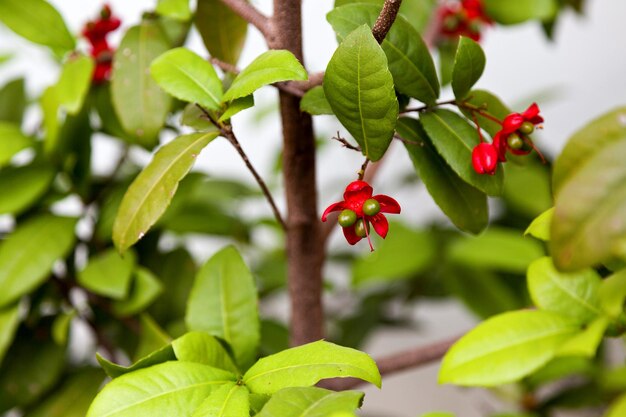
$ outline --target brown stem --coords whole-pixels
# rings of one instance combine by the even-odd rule
[[[262,33],[266,39],[270,39],[272,36],[272,32],[269,18],[261,13],[253,6],[245,0],[220,0],[234,12],[257,28]]]
[[[428,345],[416,347],[380,358],[376,362],[382,376],[388,375],[429,364],[442,358],[449,349],[461,336],[457,336],[449,339],[433,343]],[[365,383],[363,380],[351,378],[334,379],[325,381],[319,386],[338,391],[350,389]]]
[[[324,321],[322,303],[322,266],[324,258],[324,248],[320,240],[320,221],[318,217],[317,208],[315,143],[311,116],[300,111],[300,98],[280,91],[280,106],[283,136],[283,172],[288,212],[286,241],[288,286],[291,304],[290,335],[292,345],[298,345],[321,339],[324,335]],[[271,22],[275,35],[274,41],[269,44],[272,48],[289,50],[303,63],[302,43],[301,0],[274,0],[274,15]]]
[[[400,7],[403,0],[385,0],[383,7],[372,29],[373,34],[378,43],[382,43],[390,29],[396,18]]]

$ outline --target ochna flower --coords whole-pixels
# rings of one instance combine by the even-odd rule
[[[110,6],[106,5],[102,8],[99,18],[86,24],[82,31],[82,35],[90,42],[90,55],[95,58],[96,64],[93,76],[93,82],[97,84],[102,83],[108,80],[112,69],[112,60],[114,49],[110,47],[106,38],[109,33],[117,29],[121,24],[121,20],[111,14]]]
[[[496,147],[490,143],[482,142],[473,149],[472,156],[472,164],[475,171],[479,174],[486,174],[493,175],[495,174],[499,157]]]
[[[401,209],[397,201],[389,196],[380,194],[373,196],[373,189],[366,181],[358,180],[349,184],[346,188],[343,196],[344,200],[330,205],[324,212],[321,219],[325,222],[329,213],[337,211],[341,211],[338,221],[343,230],[344,235],[349,244],[353,245],[360,241],[362,238],[367,237],[371,250],[374,250],[371,242],[369,230],[371,224],[378,235],[385,239],[389,229],[389,225],[387,220],[383,213],[396,214],[400,213]]]
[[[527,135],[532,133],[536,125],[543,123],[544,119],[539,115],[540,111],[538,104],[534,103],[529,106],[527,110],[522,113],[513,113],[509,115],[503,120],[502,129],[503,134],[510,134],[520,130],[520,133]]]
[[[479,42],[481,36],[481,29],[484,24],[490,24],[491,20],[485,13],[481,0],[463,0],[459,2],[447,2],[441,5],[438,12],[440,31],[440,35],[451,38],[457,38],[460,36],[465,36]]]

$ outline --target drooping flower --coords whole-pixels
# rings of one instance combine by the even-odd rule
[[[475,171],[480,174],[485,174],[494,175],[496,171],[498,161],[499,161],[498,153],[494,144],[490,143],[482,142],[473,149],[472,156],[472,164]]]
[[[82,35],[90,42],[90,54],[96,60],[96,65],[93,76],[93,82],[97,84],[103,83],[109,79],[112,67],[112,59],[114,50],[109,44],[107,40],[108,34],[121,26],[121,20],[112,15],[111,9],[109,5],[104,5],[100,13],[100,17],[96,20],[87,22],[82,31]]]
[[[379,236],[385,238],[389,229],[389,225],[387,220],[383,213],[394,214],[398,214],[401,210],[400,206],[396,200],[386,195],[373,195],[373,189],[367,182],[360,180],[356,180],[349,184],[346,188],[343,196],[344,200],[330,205],[324,212],[321,219],[325,222],[329,213],[337,211],[341,211],[338,221],[343,230],[344,236],[350,245],[354,245],[362,239],[366,237],[372,251],[374,250],[370,238],[370,224]]]
[[[512,113],[505,117],[502,124],[502,130],[503,134],[510,134],[519,130],[526,135],[532,133],[536,125],[544,122],[544,118],[540,116],[540,110],[537,104],[533,103],[522,113]]]
[[[448,38],[457,38],[460,36],[466,36],[476,41],[480,41],[482,27],[486,24],[492,24],[491,20],[486,14],[481,0],[462,0],[453,2],[448,1],[442,4],[438,11],[438,15],[440,31],[440,36]]]

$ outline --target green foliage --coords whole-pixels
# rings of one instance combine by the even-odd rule
[[[16,304],[5,306],[0,311],[0,362],[1,364],[6,353],[12,342],[19,323],[19,306],[17,302]]]
[[[307,92],[303,97],[300,106],[301,110],[313,115],[332,115],[333,113],[332,109],[325,96],[324,90],[322,86],[317,86]]]
[[[472,88],[482,75],[486,64],[486,57],[480,45],[469,38],[465,37],[461,37],[458,44],[452,75],[452,87],[456,98],[461,99],[465,98]]]
[[[156,12],[163,16],[169,17],[173,19],[185,21],[191,19],[191,11],[189,5],[189,0],[159,0],[156,8]]]
[[[199,363],[221,369],[227,370],[234,373],[239,373],[238,369],[230,355],[216,337],[204,332],[189,332],[172,342],[172,347],[177,359],[180,361],[192,362]]]
[[[23,78],[17,78],[4,85],[0,90],[0,121],[14,123],[18,125],[22,122],[26,106],[25,84]],[[0,122],[0,130],[4,124]]]
[[[115,299],[124,299],[128,295],[133,271],[135,267],[136,259],[133,252],[127,252],[123,256],[114,250],[110,249],[97,255],[91,259],[83,270],[78,273],[77,278],[78,283],[82,286],[97,294],[103,295]]]
[[[33,141],[22,133],[19,126],[6,122],[0,122],[0,167],[8,164],[12,157],[20,151],[29,147],[32,145]]]
[[[60,105],[70,114],[76,114],[81,110],[92,79],[92,74],[95,67],[94,60],[90,57],[78,54],[70,56],[63,66],[61,74],[58,82],[55,86],[56,95]]]
[[[235,65],[238,61],[246,39],[248,23],[219,0],[198,0],[194,23],[200,34],[205,45],[211,56],[219,59],[225,62]]]
[[[303,417],[322,417],[329,416],[331,412],[352,412],[359,408],[362,402],[363,393],[354,391],[335,392],[315,387],[304,387],[300,388],[286,388],[273,395],[257,416],[260,417],[283,416],[297,415]]]
[[[514,2],[503,2],[499,0],[485,0],[486,13],[498,23],[506,25],[521,23],[532,19],[536,19],[544,21],[548,21],[554,17],[558,10],[558,4],[557,0],[518,0]]]
[[[0,189],[4,190],[0,198],[0,214],[20,214],[36,203],[49,188],[57,173],[50,166],[40,165],[27,165],[19,167],[9,167],[0,171]]]

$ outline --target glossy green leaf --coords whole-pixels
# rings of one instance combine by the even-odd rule
[[[20,224],[16,230],[5,240],[0,245],[0,286],[2,290],[0,294],[0,306],[2,307],[14,302],[20,297],[36,288],[45,281],[55,262],[67,254],[75,242],[74,230],[77,220],[73,218],[60,217],[44,214]]]
[[[128,316],[136,314],[144,310],[163,292],[163,288],[159,280],[149,270],[139,267],[134,273],[134,278],[130,292],[127,298],[113,302],[111,307],[114,313],[121,316]]]
[[[203,417],[207,416],[224,417],[247,417],[250,415],[249,408],[249,393],[246,387],[233,382],[228,382],[220,387],[210,394],[202,404],[197,408],[191,417]]]
[[[455,417],[455,414],[447,412],[430,412],[428,413],[424,414],[420,417]]]
[[[25,82],[23,78],[18,78],[6,83],[0,90],[0,121],[13,123],[19,126],[22,122],[27,103],[27,99],[25,89]]]
[[[221,122],[223,122],[229,119],[240,112],[254,106],[254,95],[250,95],[244,97],[238,98],[234,100],[229,103],[226,109],[220,116],[218,120]]]
[[[76,316],[77,312],[73,309],[68,312],[61,312],[54,320],[52,327],[52,332],[51,332],[53,341],[58,345],[63,346],[67,344],[69,336],[70,328],[72,321]]]
[[[353,265],[352,272],[352,280],[354,285],[360,285],[373,282],[388,282],[401,279],[408,280],[428,268],[435,258],[436,254],[436,245],[432,235],[426,231],[417,231],[397,222],[392,222],[389,227],[390,233],[376,250],[356,260]]]
[[[78,273],[77,278],[78,283],[85,288],[97,294],[119,300],[126,298],[130,289],[132,275],[136,262],[136,258],[133,252],[128,252],[122,255],[113,249],[109,249],[96,255],[90,259],[86,267]]]
[[[194,23],[200,34],[205,45],[211,56],[236,66],[243,49],[247,33],[248,22],[234,12],[220,0],[198,0],[196,13]]]
[[[187,48],[176,48],[166,52],[153,61],[149,71],[162,89],[178,99],[192,103],[197,103],[209,110],[218,110],[222,100],[222,84],[211,64]]]
[[[550,241],[550,226],[553,218],[554,208],[551,208],[546,211],[533,220],[524,233],[525,236],[530,235],[534,237],[543,241]]]
[[[436,5],[436,0],[404,0],[399,10],[399,14],[405,18],[418,32],[423,33],[428,24]],[[334,7],[338,8],[345,5],[355,3],[364,3],[376,5],[379,12],[384,4],[384,0],[335,0]]]
[[[5,355],[14,338],[19,322],[19,303],[14,303],[16,304],[6,306],[0,309],[0,364],[2,363]]]
[[[558,0],[517,0],[513,2],[504,2],[500,0],[485,0],[484,3],[486,14],[498,23],[506,25],[516,24],[535,19],[545,21],[553,19],[558,11]]]
[[[92,82],[92,74],[95,67],[94,58],[80,54],[70,55],[70,56],[63,66],[59,80],[55,86],[57,97],[61,106],[70,114],[77,114],[81,109]]]
[[[435,148],[447,163],[464,181],[487,194],[496,196],[501,194],[503,183],[502,170],[498,170],[495,175],[482,175],[475,172],[471,162],[473,148],[480,143],[476,128],[468,123],[463,117],[451,111],[443,109],[439,109],[419,115],[424,128]]]
[[[155,352],[160,350],[171,344],[171,338],[148,313],[142,313],[139,318],[140,318],[141,329],[140,334],[139,343],[134,355],[135,360],[141,361],[141,359],[150,356]]]
[[[113,240],[120,251],[124,251],[145,235],[152,225],[156,222],[166,209],[175,193],[179,182],[188,172],[200,151],[217,136],[217,132],[208,132],[180,136],[161,148],[155,155],[153,159],[136,178],[130,186],[121,203],[113,228]]]
[[[180,122],[183,125],[188,126],[199,132],[218,131],[218,129],[195,103],[189,103],[183,111]]]
[[[410,23],[403,16],[398,16],[381,45],[388,61],[388,66],[393,78],[396,89],[402,93],[426,103],[431,104],[435,102],[439,95],[439,84],[433,60],[428,49],[420,35]],[[345,39],[350,33],[365,23],[371,28],[376,21],[380,12],[380,6],[356,3],[336,8],[327,14],[327,19],[340,39]]]
[[[96,353],[96,359],[108,376],[112,378],[116,378],[122,375],[169,361],[174,361],[176,358],[173,348],[171,344],[168,344],[160,348],[145,356],[130,366],[122,366],[114,363],[101,356],[100,354]]]
[[[537,216],[553,206],[553,201],[551,187],[551,169],[533,157],[527,158],[510,155],[511,163],[502,164],[505,179],[502,197],[507,207],[513,214],[522,216],[528,218],[532,218]],[[515,163],[522,159],[520,164]],[[519,192],[523,190],[526,192]]]
[[[195,362],[232,372],[238,374],[239,370],[222,344],[213,336],[205,332],[198,332],[197,331],[187,333],[181,337],[173,341],[172,344],[176,357],[180,361]]]
[[[603,417],[621,417],[626,415],[626,393],[613,402],[613,403],[609,409]]]
[[[120,376],[109,383],[97,396],[88,411],[87,417],[136,417],[162,415],[175,416],[190,416],[208,395],[227,382],[236,381],[236,376],[228,372],[191,362],[167,362]]]
[[[485,194],[468,184],[459,177],[436,151],[431,140],[424,130],[420,122],[414,119],[406,118],[399,118],[397,129],[400,136],[414,143],[405,142],[406,149],[420,178],[435,202],[456,226],[461,230],[476,234],[484,230],[488,223],[488,211],[487,198]]]
[[[278,82],[294,80],[307,80],[307,72],[299,61],[291,52],[284,50],[270,50],[260,55],[238,74],[224,95],[223,100],[228,101],[247,96],[263,86]]]
[[[55,171],[51,166],[35,165],[15,167],[10,167],[0,170],[0,189],[2,192],[0,195],[0,214],[19,214],[30,207],[41,198],[48,189],[56,175]]]
[[[599,303],[598,291],[602,281],[599,275],[593,269],[587,269],[572,273],[563,273],[556,270],[550,257],[544,257],[534,261],[529,267],[527,279],[529,292],[535,305],[543,310],[552,311],[572,318],[581,324],[586,324],[601,314]]]
[[[611,275],[602,281],[598,293],[600,305],[603,311],[611,317],[616,318],[623,312],[624,302],[626,299],[626,268]]]
[[[385,153],[392,139],[398,114],[398,104],[395,93],[392,76],[387,67],[387,59],[383,51],[374,38],[368,26],[363,25],[348,35],[335,52],[326,69],[323,86],[326,97],[334,113],[342,124],[358,142],[364,155],[373,161],[379,160]]]
[[[515,381],[538,369],[554,357],[561,345],[578,332],[579,328],[571,319],[546,311],[523,310],[523,311],[505,313],[486,320],[464,336],[448,351],[443,360],[439,375],[439,382],[473,386],[492,386]]]
[[[169,43],[157,21],[148,19],[140,24],[129,29],[126,33],[114,55],[114,62],[111,83],[111,95],[114,108],[124,130],[136,140],[138,144],[150,148],[158,143],[158,135],[166,119],[171,103],[170,96],[163,92],[150,73],[150,66],[151,62],[169,49]]]
[[[307,417],[327,417],[336,412],[353,412],[361,406],[363,397],[363,393],[355,391],[334,392],[329,390],[315,387],[299,387],[295,388],[286,388],[274,394],[256,417],[290,416]]]
[[[482,49],[478,43],[467,37],[461,36],[458,45],[452,75],[452,86],[456,99],[462,99],[467,96],[474,84],[479,80],[483,73],[486,62],[486,58]]]
[[[604,334],[610,323],[610,318],[601,315],[587,325],[586,329],[574,336],[563,344],[559,350],[557,356],[582,356],[591,358],[595,356],[598,347],[602,341]]]
[[[22,150],[29,147],[33,144],[33,140],[22,134],[20,127],[11,123],[0,121],[0,167],[8,164],[13,156]]]
[[[119,118],[116,113],[112,103],[112,99],[109,85],[95,90],[94,95],[94,105],[100,119],[102,126],[102,131],[109,135],[120,139],[130,144],[135,144],[136,140],[133,135],[127,133],[123,127]]]
[[[43,113],[43,126],[45,130],[44,145],[44,150],[46,154],[51,154],[57,146],[60,129],[59,114],[60,105],[58,100],[56,88],[53,85],[44,91],[40,99],[40,103]]]
[[[621,140],[608,143],[600,150],[581,163],[559,190],[556,195],[554,216],[551,229],[551,239],[550,246],[557,268],[570,271],[593,266],[616,257],[626,258],[626,166],[623,162],[623,158],[626,153],[626,134]],[[598,135],[604,134],[598,130]]]
[[[246,369],[256,358],[260,336],[257,302],[257,295],[253,277],[237,250],[232,246],[228,246],[215,254],[198,272],[188,303],[186,318],[187,327],[191,330],[201,330],[221,338],[230,344],[237,363],[242,369]]]
[[[158,14],[177,20],[188,21],[191,17],[191,12],[189,4],[189,0],[159,0],[155,9]]]
[[[321,340],[286,350],[259,360],[246,372],[243,378],[245,383],[252,392],[264,394],[273,394],[284,388],[295,387],[312,386],[322,379],[338,377],[352,377],[361,379],[380,387],[381,379],[377,366],[370,356],[357,350],[340,346]]]
[[[36,43],[50,47],[54,53],[60,56],[65,53],[75,49],[75,40],[68,30],[62,17],[59,13],[51,4],[44,0],[2,0],[0,3],[0,21],[16,33],[30,41]]]
[[[482,112],[494,117],[499,120],[503,120],[508,115],[513,112],[501,101],[501,99],[488,91],[482,90],[472,90],[463,101],[482,109]],[[473,113],[466,109],[461,108],[461,110],[465,116],[471,119],[475,116],[481,128],[489,133],[493,137],[497,132],[501,130],[502,126],[498,123],[482,115]]]
[[[302,98],[300,106],[301,110],[313,115],[332,115],[333,113],[332,109],[325,96],[324,90],[322,86],[317,86],[306,92]]]
[[[592,376],[596,370],[593,363],[586,358],[578,356],[559,356],[550,361],[544,366],[525,379],[531,389],[536,389],[551,382],[559,380],[568,376],[577,375]]]
[[[499,228],[490,228],[483,234],[477,237],[467,237],[461,238],[451,244],[448,249],[448,256],[451,261],[457,264],[484,268],[513,273],[524,274],[532,261],[544,256],[544,251],[541,243],[529,238],[524,238],[520,232],[514,230]]]

